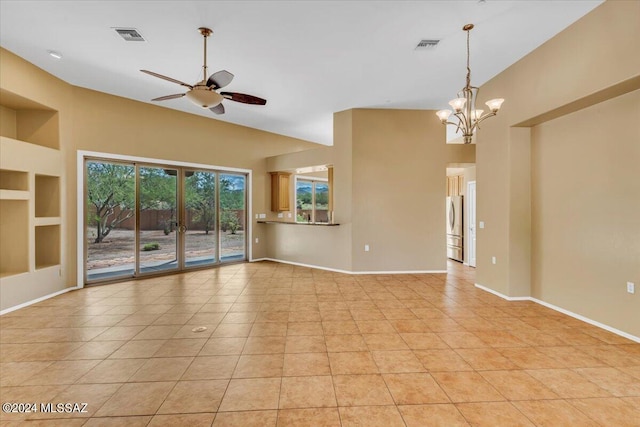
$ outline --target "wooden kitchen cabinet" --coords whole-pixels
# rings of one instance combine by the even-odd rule
[[[277,212],[290,211],[290,180],[291,174],[287,172],[271,172],[271,211]]]
[[[457,196],[463,194],[464,190],[464,175],[458,175],[456,176],[447,176],[447,189],[446,196]]]

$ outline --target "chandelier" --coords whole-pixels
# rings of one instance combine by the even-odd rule
[[[496,115],[504,100],[500,98],[490,100],[485,103],[489,108],[490,112],[484,113],[484,110],[475,108],[476,99],[479,89],[471,85],[470,80],[471,76],[471,72],[469,64],[469,39],[470,31],[474,28],[474,24],[467,24],[462,29],[467,32],[467,65],[466,86],[457,94],[457,98],[450,101],[449,104],[453,109],[453,117],[452,111],[447,109],[441,110],[436,113],[443,124],[450,124],[456,126],[456,132],[462,131],[464,141],[465,145],[471,143],[475,130],[479,128],[479,123],[488,118]],[[457,119],[457,123],[448,120],[454,117]]]

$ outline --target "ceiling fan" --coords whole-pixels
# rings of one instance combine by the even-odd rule
[[[152,101],[161,101],[178,98],[185,97],[201,108],[207,108],[217,114],[222,114],[226,111],[221,102],[225,99],[247,104],[266,105],[266,100],[255,96],[234,92],[217,92],[217,90],[227,86],[232,80],[235,75],[225,70],[218,71],[207,78],[208,71],[207,62],[207,38],[214,32],[208,28],[202,27],[198,29],[204,39],[204,53],[203,80],[191,85],[175,79],[147,70],[140,70],[141,72],[181,85],[190,89],[185,93],[182,93],[164,96],[152,99]]]

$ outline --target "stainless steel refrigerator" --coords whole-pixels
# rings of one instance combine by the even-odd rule
[[[463,263],[463,196],[450,196],[446,198],[447,246],[447,257]]]

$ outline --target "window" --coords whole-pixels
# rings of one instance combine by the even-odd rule
[[[296,222],[329,223],[328,199],[329,197],[329,185],[326,179],[320,178],[309,178],[296,176]]]

